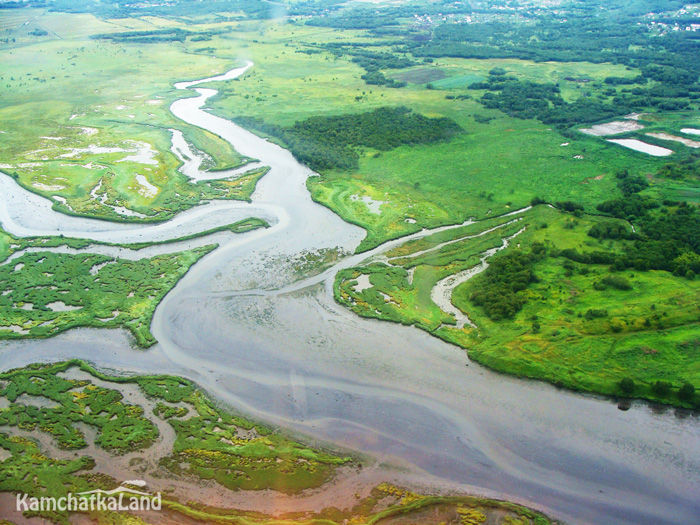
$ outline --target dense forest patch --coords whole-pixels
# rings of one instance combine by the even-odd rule
[[[390,108],[382,107],[366,113],[353,114],[325,117],[313,117],[286,128],[266,123],[251,117],[239,117],[234,120],[241,125],[271,135],[282,140],[290,149],[297,159],[316,171],[335,169],[348,170],[356,170],[359,166],[359,155],[352,147],[362,146],[385,151],[404,145],[425,144],[448,140],[463,130],[458,124],[446,117],[430,118],[413,112],[405,107]]]

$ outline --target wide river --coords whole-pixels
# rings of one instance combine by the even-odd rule
[[[528,503],[574,523],[700,523],[700,422],[697,416],[635,402],[629,411],[619,411],[614,401],[570,393],[544,384],[499,375],[469,361],[464,351],[410,327],[360,318],[334,303],[330,286],[337,269],[360,262],[365,256],[349,256],[319,276],[300,280],[293,262],[305,253],[336,248],[352,252],[365,234],[310,199],[304,181],[314,173],[294,160],[290,153],[207,111],[203,105],[217,91],[194,87],[200,82],[233,79],[252,64],[211,80],[178,84],[184,95],[198,95],[176,101],[170,108],[179,119],[222,136],[241,153],[271,168],[253,195],[253,203],[212,203],[184,213],[166,224],[127,226],[65,216],[52,211],[49,202],[23,190],[8,177],[0,176],[0,219],[5,229],[20,235],[57,233],[114,242],[170,239],[249,216],[264,217],[272,227],[221,239],[222,246],[199,262],[159,305],[151,329],[160,343],[147,351],[133,349],[123,330],[75,330],[51,339],[0,343],[0,367],[4,370],[36,362],[82,357],[101,367],[133,372],[164,372],[191,378],[215,396],[243,413],[313,438],[371,454],[419,473],[428,482],[451,483],[466,490]]]

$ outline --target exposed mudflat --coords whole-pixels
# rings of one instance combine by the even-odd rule
[[[4,370],[33,362],[82,357],[101,367],[136,373],[162,372],[191,378],[224,403],[250,416],[304,436],[309,443],[324,442],[374,455],[378,460],[403,467],[415,479],[532,505],[576,523],[691,523],[700,515],[700,424],[695,416],[682,418],[671,410],[653,410],[645,403],[633,403],[631,409],[621,413],[613,401],[561,391],[547,385],[499,375],[470,363],[464,351],[414,328],[360,318],[334,303],[331,286],[336,273],[416,236],[390,242],[366,254],[346,257],[330,268],[302,280],[287,264],[299,254],[326,248],[353,251],[365,234],[311,200],[304,184],[312,172],[296,162],[290,153],[201,108],[216,90],[197,88],[199,96],[176,101],[170,108],[179,119],[211,131],[233,144],[239,153],[272,168],[259,183],[250,203],[231,203],[218,208],[207,205],[186,212],[161,226],[119,225],[60,216],[20,190],[9,177],[0,177],[0,221],[24,235],[38,231],[80,233],[85,238],[146,240],[206,230],[219,220],[233,221],[251,215],[267,219],[274,226],[237,236],[195,265],[158,307],[151,329],[160,344],[146,352],[132,349],[123,331],[75,330],[48,340],[0,342],[0,364]],[[256,505],[273,508],[278,494],[257,496]]]
[[[586,134],[596,136],[607,136],[631,132],[640,130],[645,127],[634,120],[630,119],[625,121],[617,121],[591,126],[591,128],[582,129],[578,130]]]
[[[691,140],[686,138],[676,136],[666,133],[646,133],[646,135],[652,137],[660,139],[678,142],[692,148],[700,148],[700,142]]]
[[[648,154],[652,156],[662,157],[672,155],[673,151],[669,149],[649,144],[636,139],[607,139],[608,142],[614,143],[630,149]]]

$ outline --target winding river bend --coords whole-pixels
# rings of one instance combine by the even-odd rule
[[[360,318],[335,304],[330,290],[337,269],[354,264],[367,256],[350,256],[322,274],[300,282],[291,262],[303,252],[337,248],[352,252],[365,233],[310,200],[304,181],[315,174],[295,161],[289,152],[203,109],[215,90],[195,87],[216,78],[177,85],[183,89],[196,89],[198,96],[177,100],[170,108],[179,119],[222,136],[241,153],[271,168],[253,195],[253,203],[213,203],[187,212],[162,225],[125,226],[63,216],[52,211],[45,200],[26,192],[6,177],[0,177],[0,219],[5,229],[19,235],[58,233],[114,242],[170,239],[250,216],[265,218],[272,227],[226,238],[220,247],[194,266],[158,307],[151,329],[160,344],[146,352],[131,348],[124,331],[75,330],[46,341],[3,342],[0,346],[0,367],[4,370],[33,362],[82,357],[102,367],[135,372],[170,372],[193,379],[215,396],[244,413],[315,438],[365,452],[418,473],[428,482],[448,482],[459,488],[528,503],[576,523],[695,523],[700,517],[700,423],[695,415],[685,417],[671,410],[657,411],[640,402],[624,413],[611,401],[560,391],[547,385],[508,378],[469,362],[465,352],[414,328]],[[249,64],[224,75],[230,80],[253,65]]]

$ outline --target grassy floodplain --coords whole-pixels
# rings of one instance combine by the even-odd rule
[[[0,154],[3,171],[12,175],[24,187],[49,198],[64,212],[116,220],[163,220],[204,200],[221,198],[248,199],[263,171],[256,171],[234,180],[194,184],[176,170],[180,162],[171,151],[171,129],[181,130],[194,151],[206,152],[204,168],[219,170],[240,166],[251,160],[243,158],[226,142],[209,132],[188,126],[173,117],[169,110],[170,103],[184,95],[173,88],[175,82],[192,77],[201,78],[220,72],[231,65],[227,60],[191,55],[179,46],[167,43],[144,46],[89,38],[93,35],[138,28],[146,22],[137,20],[101,21],[91,15],[70,15],[41,11],[19,10],[17,25],[23,27],[22,17],[34,20],[49,32],[48,37],[18,36],[16,42],[3,48],[0,81],[4,94],[0,109]]]
[[[170,149],[173,128],[182,132],[191,149],[204,157],[202,169],[221,170],[242,166],[251,160],[240,156],[226,141],[204,130],[186,125],[172,116],[169,109],[171,102],[188,94],[173,89],[176,80],[213,75],[231,66],[227,60],[192,55],[180,46],[164,43],[148,46],[91,38],[95,35],[122,31],[147,29],[154,24],[170,24],[167,20],[124,19],[102,20],[88,14],[73,15],[42,10],[3,10],[3,35],[12,39],[1,47],[0,82],[4,91],[0,107],[0,168],[25,188],[52,200],[55,209],[64,213],[117,221],[164,221],[189,208],[213,199],[248,200],[267,168],[256,169],[228,179],[193,182],[177,171],[180,161]],[[48,337],[74,327],[126,327],[141,347],[156,343],[148,328],[156,305],[197,260],[213,249],[214,245],[187,252],[133,261],[95,255],[36,252],[37,248],[67,247],[85,249],[91,245],[88,241],[60,238],[19,239],[0,231],[0,262],[15,254],[20,255],[2,266],[2,316],[0,338]],[[240,232],[267,225],[262,221],[253,219],[218,229]],[[33,34],[34,25],[47,34]],[[20,254],[29,247],[35,253]],[[135,250],[144,245],[128,245]]]
[[[686,383],[697,384],[700,379],[700,361],[697,356],[700,284],[662,271],[637,271],[630,269],[613,273],[607,264],[579,264],[559,255],[564,249],[587,253],[603,251],[623,252],[633,241],[594,239],[587,234],[597,224],[609,224],[611,219],[598,216],[575,216],[542,205],[522,214],[522,220],[508,224],[506,218],[489,220],[408,243],[386,254],[386,259],[340,272],[336,279],[335,291],[336,299],[360,315],[412,325],[468,349],[471,358],[494,369],[525,377],[541,379],[572,389],[614,395],[642,397],[666,403],[688,406],[696,401],[678,396],[678,390]],[[475,276],[455,288],[450,301],[467,315],[475,326],[455,327],[455,318],[441,309],[431,298],[431,293],[438,280],[475,266],[483,252],[502,245],[502,239],[522,230],[507,249],[494,255],[493,260],[515,253],[528,252],[531,246],[543,245],[548,255],[531,266],[536,279],[520,295],[524,304],[512,318],[493,319],[471,297],[484,281],[486,272]],[[630,284],[630,290],[604,284],[613,275]],[[628,392],[620,386],[624,378],[632,379],[635,388]],[[504,226],[477,237],[473,236],[500,224]],[[627,222],[618,221],[622,228],[629,229]],[[657,382],[668,383],[668,387],[658,387]]]
[[[444,324],[455,324],[454,318],[439,308],[431,298],[432,289],[439,280],[472,267],[479,261],[478,255],[482,252],[501,245],[501,237],[512,235],[524,227],[527,223],[517,222],[504,218],[489,220],[412,242],[388,252],[386,256],[389,266],[383,261],[363,267],[343,270],[336,277],[335,298],[362,316],[390,320],[419,327],[433,333]],[[369,280],[369,287],[359,286],[358,278],[364,274]],[[494,232],[478,237],[474,236],[492,227],[499,227]],[[452,243],[441,247],[446,242]]]
[[[624,197],[615,178],[622,169],[651,183],[645,195],[659,199],[698,201],[694,180],[673,181],[656,175],[667,162],[683,162],[694,149],[646,133],[680,134],[680,128],[697,126],[698,110],[666,111],[651,109],[636,119],[645,128],[611,137],[636,139],[673,150],[672,157],[662,158],[636,152],[579,131],[599,121],[583,121],[567,129],[509,115],[477,102],[487,91],[467,88],[499,67],[520,82],[555,83],[567,104],[584,97],[604,100],[624,93],[622,88],[603,81],[610,77],[629,79],[626,90],[641,89],[638,70],[620,65],[502,59],[487,60],[440,58],[407,69],[381,71],[388,76],[408,83],[400,89],[364,83],[362,68],[345,57],[329,53],[327,44],[372,43],[372,50],[392,51],[392,45],[380,46],[383,37],[360,31],[332,31],[317,27],[260,25],[254,42],[244,43],[246,53],[257,65],[231,89],[224,87],[212,105],[226,117],[254,117],[289,130],[297,123],[355,113],[364,114],[378,107],[405,106],[424,116],[452,118],[465,132],[439,143],[403,145],[384,151],[358,146],[359,166],[356,170],[325,169],[308,183],[313,198],[369,232],[358,250],[367,250],[384,241],[427,227],[458,223],[472,217],[482,219],[527,205],[536,196],[551,202],[576,202],[588,213],[599,214],[597,207],[602,201]],[[470,349],[474,359],[502,371],[543,379],[574,389],[649,398],[673,404],[688,405],[675,394],[684,383],[698,383],[693,347],[695,285],[665,272],[634,273],[640,290],[634,308],[627,309],[623,292],[612,288],[600,293],[573,292],[583,309],[567,306],[556,308],[548,300],[567,302],[550,288],[557,278],[551,257],[541,264],[543,303],[540,315],[531,301],[512,321],[487,322],[467,303],[471,282],[456,290],[454,303],[467,313],[479,329],[450,329],[455,320],[435,305],[429,294],[436,281],[478,263],[478,254],[501,243],[498,234],[473,241],[471,249],[437,262],[388,268],[381,264],[340,273],[335,297],[361,315],[415,325]],[[589,215],[580,220],[581,237],[557,218],[546,219],[560,225],[561,235],[548,241],[554,251],[594,241],[584,235],[599,219]],[[545,329],[532,336],[541,349],[531,355],[523,350],[524,341],[531,341],[524,328],[536,318],[567,325],[569,332],[553,327],[554,339],[545,341]],[[608,321],[564,321],[585,316],[597,302],[608,312]],[[601,264],[575,285],[592,287],[608,268]],[[678,306],[678,312],[654,312],[656,296]],[[367,274],[373,287],[355,293],[356,277]],[[532,225],[517,241],[525,247],[536,241]],[[633,392],[621,390],[620,380],[627,378],[636,382]],[[657,319],[681,313],[672,328]],[[653,389],[658,381],[671,383],[668,393]],[[233,51],[238,44],[221,39],[221,45]],[[602,122],[625,119],[625,113]],[[505,343],[520,350],[503,351]],[[527,217],[551,213],[537,210]],[[611,250],[623,250],[622,241]]]
[[[366,85],[360,77],[364,71],[355,64],[322,51],[309,55],[301,51],[317,48],[324,43],[369,40],[355,31],[336,31],[299,26],[277,25],[261,28],[251,42],[222,37],[210,43],[221,57],[228,49],[233,57],[241,49],[257,65],[230,88],[224,85],[211,105],[225,117],[253,116],[271,124],[285,127],[308,118],[367,112],[378,107],[405,106],[427,117],[451,117],[465,132],[445,143],[401,146],[386,152],[360,147],[360,168],[352,172],[324,170],[321,177],[308,180],[313,198],[369,232],[360,249],[368,249],[385,240],[430,227],[463,221],[472,216],[484,218],[489,210],[496,215],[527,204],[537,194],[549,200],[577,200],[593,210],[594,204],[617,191],[610,175],[624,167],[636,173],[647,173],[662,162],[581,134],[571,138],[548,126],[532,120],[519,120],[485,108],[473,99],[478,93],[461,86],[429,90],[425,84],[410,84],[402,89]],[[580,92],[580,83],[563,81],[579,66],[589,78],[600,80],[611,74],[622,76],[635,74],[618,65],[541,63],[515,60],[492,61],[440,59],[420,69],[444,71],[448,78],[470,71],[482,74],[499,64],[520,79],[535,81],[561,80],[571,92]],[[380,213],[374,213],[360,200],[365,196],[382,203]],[[467,93],[470,99],[445,98]],[[488,123],[476,122],[475,115],[488,119]]]
[[[217,138],[175,122],[166,107],[180,95],[171,86],[177,81],[221,72],[247,58],[256,65],[237,81],[215,84],[220,94],[209,102],[214,111],[228,118],[253,118],[286,130],[315,118],[326,119],[402,106],[428,118],[449,118],[463,130],[451,138],[427,144],[406,144],[383,149],[352,145],[359,158],[357,169],[324,169],[307,183],[313,198],[368,231],[359,251],[419,229],[497,216],[528,204],[536,196],[550,202],[571,201],[596,214],[599,202],[622,196],[614,175],[621,170],[646,177],[652,183],[646,193],[657,198],[697,198],[694,182],[654,176],[669,159],[653,158],[578,131],[597,122],[581,122],[569,128],[514,117],[480,103],[487,89],[468,89],[471,84],[491,79],[494,69],[518,82],[557,85],[563,100],[570,104],[583,97],[606,101],[628,89],[641,89],[639,69],[618,64],[494,58],[487,60],[441,57],[428,60],[397,51],[392,37],[355,29],[344,30],[273,21],[232,21],[206,17],[175,20],[160,18],[103,21],[83,14],[86,29],[71,34],[65,15],[35,12],[49,31],[66,39],[25,35],[7,49],[7,72],[2,77],[13,97],[4,108],[7,135],[17,140],[3,142],[19,183],[91,215],[115,217],[101,202],[122,207],[160,219],[204,198],[218,198],[173,175],[177,162],[169,150],[169,128],[182,129],[192,146],[211,155],[211,169],[246,163]],[[654,374],[598,363],[602,377],[558,367],[556,374],[528,361],[527,371],[518,370],[502,356],[486,358],[483,348],[507,341],[521,341],[522,332],[502,329],[504,339],[479,337],[450,327],[455,321],[432,302],[431,289],[440,279],[475,265],[480,253],[501,243],[499,231],[415,260],[403,260],[388,274],[379,266],[372,269],[370,282],[376,287],[354,296],[348,285],[339,287],[337,296],[363,315],[414,324],[471,349],[475,358],[496,368],[561,383],[571,387],[613,394],[622,375],[639,375],[639,396],[656,397],[648,390]],[[690,147],[645,135],[660,132],[677,135],[682,127],[699,125],[695,109],[679,111],[649,111],[638,118],[644,129],[614,136],[641,140],[673,149],[673,161],[687,157]],[[353,46],[398,55],[413,61],[412,67],[380,70],[387,77],[407,84],[399,89],[364,82],[364,70],[347,52]],[[158,167],[121,160],[132,152],[101,153],[89,169],[85,158],[55,160],[73,149],[84,149],[99,139],[95,146],[127,149],[137,143],[154,151]],[[190,37],[179,42],[139,44],[111,35],[146,28],[161,30],[177,28],[206,34],[206,43]],[[468,303],[469,282],[455,292],[454,299],[482,330],[479,316]],[[678,381],[696,381],[692,373],[663,367],[663,380],[676,373]],[[254,173],[232,199],[249,196],[260,173]],[[578,238],[568,229],[552,245],[556,251]],[[138,169],[158,193],[148,196],[133,174]],[[382,287],[401,290],[400,300],[386,301],[378,292]],[[27,56],[46,55],[46,62],[29,71]],[[342,273],[339,282],[349,282],[362,272],[354,270]],[[145,77],[158,79],[146,93],[141,87]],[[95,62],[105,61],[113,68],[98,74]],[[518,241],[526,246],[533,239],[531,227]],[[634,337],[660,337],[656,327]],[[654,278],[672,285],[675,278],[661,273]],[[614,86],[604,81],[611,76],[629,83]],[[586,328],[579,327],[582,340],[593,340]],[[56,177],[46,166],[69,171]],[[690,305],[692,290],[678,300]],[[619,299],[614,296],[591,297],[591,301]],[[81,79],[81,90],[72,89],[77,77]],[[512,321],[517,324],[532,303]],[[502,321],[490,327],[500,334]],[[50,107],[37,101],[49,96]],[[654,291],[643,299],[650,306]],[[608,336],[617,341],[625,331]],[[96,33],[110,38],[87,39]],[[551,316],[573,315],[554,310]],[[551,363],[557,362],[555,341]],[[116,83],[115,75],[131,81]],[[503,227],[507,234],[517,226]],[[646,317],[644,308],[634,313]]]
[[[155,462],[130,466],[149,479],[176,473],[193,492],[185,495],[163,494],[163,507],[177,519],[193,519],[209,523],[315,524],[336,525],[341,523],[384,524],[418,520],[422,523],[484,523],[488,519],[511,525],[545,525],[554,522],[540,513],[519,505],[469,496],[434,496],[416,493],[387,483],[381,483],[349,510],[341,511],[331,506],[317,514],[291,513],[274,518],[263,513],[217,508],[197,500],[195,494],[206,495],[199,484],[211,480],[223,491],[244,490],[256,491],[270,489],[281,493],[292,494],[329,483],[339,468],[355,464],[356,460],[310,448],[219,407],[190,381],[170,376],[116,377],[99,372],[86,363],[77,360],[48,365],[34,365],[0,374],[0,492],[60,497],[68,494],[98,489],[109,490],[119,487],[119,481],[101,471],[104,453],[118,463],[124,454],[136,451],[148,452],[158,446]],[[147,520],[125,513],[108,510],[88,513],[88,517],[101,524],[146,524]],[[27,512],[25,516],[43,518],[59,524],[70,523],[70,515],[61,511]],[[162,425],[169,427],[175,439],[156,445],[158,439],[164,439]],[[25,437],[27,431],[47,437],[37,442]],[[66,460],[66,451],[75,451],[75,457]]]
[[[586,235],[594,222],[550,212],[518,239],[525,246],[541,242],[551,254],[532,266],[538,280],[522,292],[526,303],[513,318],[494,322],[469,299],[486,275],[480,275],[458,287],[453,296],[454,304],[469,315],[479,328],[478,334],[471,334],[470,339],[454,332],[444,335],[470,348],[470,356],[483,364],[521,376],[541,378],[565,387],[614,395],[632,395],[674,404],[685,404],[694,400],[678,398],[677,391],[685,383],[697,384],[700,379],[700,365],[696,352],[699,312],[697,306],[700,289],[698,282],[678,278],[667,272],[626,270],[612,273],[606,264],[579,264],[562,257],[550,256],[567,248],[585,252],[600,250],[622,250],[626,241],[596,240]],[[602,285],[612,274],[629,283],[631,289],[620,289],[610,285]],[[634,390],[626,393],[619,384],[626,377],[635,382]],[[670,383],[671,389],[663,392],[653,389],[658,381]]]
[[[122,327],[128,329],[138,346],[147,347],[156,343],[149,327],[156,307],[162,299],[197,261],[215,249],[218,245],[209,245],[196,249],[132,261],[124,259],[87,253],[69,254],[40,250],[61,247],[85,249],[95,244],[88,240],[59,237],[20,238],[10,235],[0,229],[0,308],[0,339],[14,339],[32,337],[49,337],[76,327],[111,328]],[[222,231],[240,233],[267,226],[263,220],[252,218],[195,235],[172,240],[173,243]],[[124,245],[106,245],[137,250],[156,243],[141,243]],[[11,261],[7,260],[12,254],[18,254]]]

